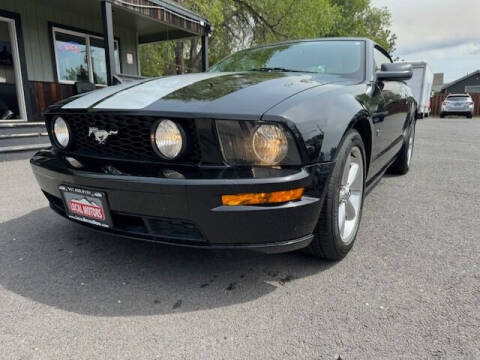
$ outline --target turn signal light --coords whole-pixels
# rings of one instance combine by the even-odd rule
[[[231,206],[246,205],[266,204],[271,203],[279,203],[291,201],[300,199],[303,195],[304,191],[304,188],[300,188],[296,189],[290,190],[265,193],[248,193],[232,195],[222,195],[222,201],[223,205]]]

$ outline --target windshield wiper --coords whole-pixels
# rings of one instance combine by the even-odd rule
[[[268,72],[290,72],[309,73],[316,73],[312,71],[300,70],[290,69],[279,67],[261,67],[259,68],[254,68],[249,70],[249,71]]]

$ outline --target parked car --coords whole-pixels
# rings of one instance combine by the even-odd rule
[[[417,61],[415,62],[409,62],[413,68],[413,75],[411,79],[407,81],[407,84],[412,90],[413,95],[417,103],[417,118],[425,118],[429,116],[430,112],[430,101],[432,92],[433,78],[434,76],[427,62],[423,61]]]
[[[61,102],[48,108],[46,121],[53,148],[38,152],[31,160],[33,171],[53,210],[70,219],[109,233],[160,243],[205,248],[238,248],[277,252],[306,248],[312,255],[330,259],[342,259],[353,246],[359,227],[365,195],[388,169],[399,174],[406,174],[410,167],[414,143],[416,103],[408,86],[403,81],[412,77],[411,65],[393,63],[387,52],[371,40],[356,37],[287,42],[245,50],[227,57],[205,73],[165,77],[105,88]]]
[[[443,118],[448,115],[456,115],[465,116],[472,119],[474,110],[474,102],[469,94],[449,94],[442,103],[440,117]]]

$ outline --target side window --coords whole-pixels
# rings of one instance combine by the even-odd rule
[[[374,48],[374,54],[375,66],[375,70],[378,71],[381,69],[381,65],[385,63],[392,63],[392,61],[382,52],[376,48]]]

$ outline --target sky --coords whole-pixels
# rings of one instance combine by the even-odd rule
[[[371,0],[372,5],[378,7],[388,7],[392,16],[392,24],[391,29],[397,36],[396,51],[392,54],[407,61],[424,60],[428,62],[435,73],[441,72],[445,73],[445,83],[450,82],[476,70],[480,70],[480,0]]]

